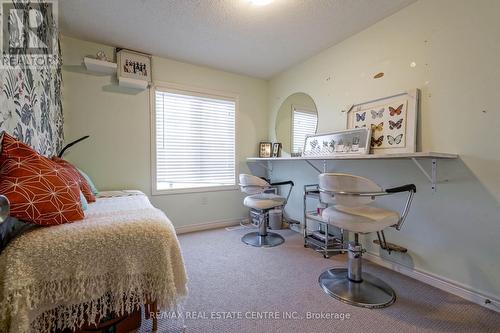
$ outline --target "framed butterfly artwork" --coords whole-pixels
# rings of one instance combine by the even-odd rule
[[[360,155],[369,154],[370,150],[371,128],[359,128],[357,129],[344,130],[330,133],[316,134],[307,136],[305,142],[303,153],[303,156],[308,157],[323,157],[345,155]]]
[[[416,152],[417,126],[417,118],[419,110],[419,104],[420,92],[417,88],[408,91],[386,97],[352,105],[347,108],[347,129],[353,129],[364,128],[371,129],[371,137],[370,141],[371,151],[374,154],[407,153],[411,153]]]

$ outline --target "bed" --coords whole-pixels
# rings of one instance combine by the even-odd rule
[[[113,192],[101,192],[96,202],[89,205],[84,220],[50,227],[42,227],[30,230],[14,239],[0,255],[0,332],[49,332],[66,329],[75,330],[86,322],[92,323],[110,313],[121,315],[132,312],[142,305],[154,303],[160,310],[172,310],[177,308],[187,294],[187,277],[178,241],[172,224],[163,212],[153,207],[146,196],[138,191],[117,191]]]

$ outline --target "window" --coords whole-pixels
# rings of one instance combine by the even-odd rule
[[[185,91],[158,88],[154,90],[155,148],[155,171],[154,184],[156,192],[179,189],[210,188],[211,190],[222,187],[235,186],[235,121],[236,99]]]
[[[317,119],[317,115],[315,111],[310,111],[304,108],[300,108],[293,106],[292,109],[292,152],[297,153],[302,151],[304,147],[305,139],[307,135],[311,135],[316,133]]]

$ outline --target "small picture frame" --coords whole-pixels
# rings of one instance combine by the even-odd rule
[[[272,157],[280,157],[281,155],[282,143],[273,143]]]
[[[259,157],[262,158],[270,158],[272,155],[272,143],[270,142],[260,142],[259,147]]]

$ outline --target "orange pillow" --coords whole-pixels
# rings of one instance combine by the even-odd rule
[[[96,200],[94,195],[90,186],[84,177],[80,173],[75,166],[61,158],[55,156],[51,159],[62,167],[66,169],[69,174],[71,174],[74,179],[78,182],[80,189],[88,202],[95,202]]]
[[[67,170],[49,159],[39,154],[26,145],[3,132],[1,139],[0,170],[0,192],[9,199],[11,216],[40,225],[56,225],[83,219],[84,215],[80,200],[80,189],[77,181],[69,174]]]

